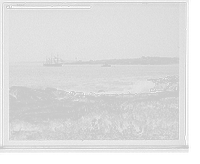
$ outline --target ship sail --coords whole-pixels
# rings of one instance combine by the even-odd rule
[[[46,60],[43,64],[43,66],[55,67],[59,67],[63,65],[63,60],[61,59],[57,56],[58,57],[54,57],[46,58]]]

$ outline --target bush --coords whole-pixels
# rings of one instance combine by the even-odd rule
[[[29,135],[27,132],[28,131],[19,131],[15,133],[10,133],[10,139],[13,140],[26,140]]]
[[[17,119],[10,122],[10,132],[12,139],[34,139],[43,140],[41,139],[50,140],[109,140],[113,140],[117,139],[121,140],[150,139],[154,140],[161,139],[174,139],[178,138],[178,98],[163,98],[159,100],[144,101],[136,102],[129,100],[121,101],[114,101],[108,105],[103,104],[102,102],[98,102],[93,104],[88,104],[86,112],[80,118],[76,119],[65,118],[53,119],[49,121],[46,125],[39,124],[35,124],[22,120]],[[12,133],[12,131],[19,131],[19,133]],[[77,110],[81,110],[80,105]],[[94,130],[94,125],[98,129]],[[95,123],[93,122],[95,119]]]
[[[22,130],[27,131],[42,130],[43,126],[42,128],[43,125],[35,124],[24,120],[14,119],[16,120],[12,120],[9,124],[10,128],[10,131],[20,131]]]
[[[59,129],[63,127],[64,125],[64,123],[62,119],[53,119],[49,121],[49,128],[54,131],[56,131],[56,129]]]

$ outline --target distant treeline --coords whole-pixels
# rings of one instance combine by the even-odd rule
[[[99,60],[93,60],[85,61],[79,60],[79,61],[64,63],[67,64],[75,64],[80,65],[85,64],[89,65],[102,64],[119,65],[165,65],[178,64],[179,62],[179,58],[175,57],[142,57],[140,58],[119,59],[115,59]]]

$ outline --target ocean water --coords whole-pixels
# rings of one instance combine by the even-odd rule
[[[115,65],[111,67],[102,67],[99,65],[65,65],[62,67],[45,67],[40,63],[14,63],[9,65],[9,86],[25,86],[35,88],[42,88],[51,87],[69,91],[92,92],[115,93],[136,93],[149,92],[149,89],[154,86],[153,82],[147,81],[147,79],[152,78],[157,78],[164,77],[170,75],[179,75],[179,65],[151,66],[119,66]]]

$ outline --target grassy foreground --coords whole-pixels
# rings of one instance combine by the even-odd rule
[[[10,140],[141,140],[145,139],[152,140],[171,140],[178,139],[179,113],[179,103],[178,92],[166,92],[162,93],[146,94],[121,95],[94,97],[89,96],[83,101],[65,100],[61,101],[49,100],[28,100],[24,101],[16,100],[10,100],[9,109],[9,118]]]

